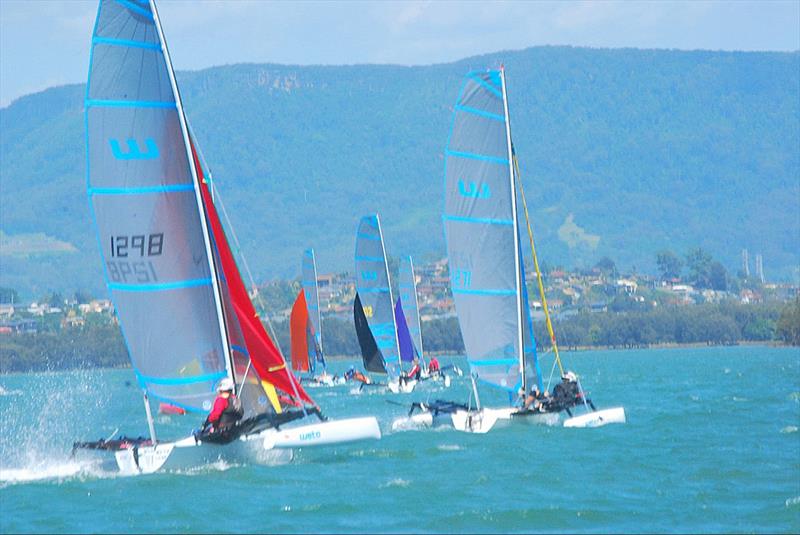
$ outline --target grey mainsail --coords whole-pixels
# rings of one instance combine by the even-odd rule
[[[514,179],[511,163],[511,145],[503,71],[469,72],[464,82],[454,108],[453,126],[445,152],[445,200],[444,221],[452,291],[471,371],[479,379],[514,394],[524,385],[523,320],[519,247]]]
[[[137,378],[152,396],[191,410],[208,410],[214,395],[214,384],[221,378],[232,374],[213,260],[185,123],[167,52],[151,4],[146,2],[107,0],[101,1],[92,39],[90,69],[85,102],[87,138],[87,188],[104,264],[104,274],[125,338]]]

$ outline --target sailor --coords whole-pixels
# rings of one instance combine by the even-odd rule
[[[419,364],[419,357],[414,357],[413,361],[413,365],[411,369],[405,374],[401,375],[400,379],[405,381],[412,380],[419,380],[421,375],[421,368]]]
[[[546,390],[543,394],[539,389],[537,384],[531,388],[530,392],[524,402],[521,410],[544,411],[544,399],[550,396]]]
[[[365,384],[371,384],[371,380],[365,375],[359,371],[356,370],[354,366],[350,366],[348,370],[344,375],[345,379],[349,381],[351,380],[355,380]]]
[[[440,370],[440,366],[438,360],[434,355],[430,360],[429,362],[428,369],[429,375],[433,376],[433,375],[438,373]]]
[[[218,394],[214,402],[212,409],[204,423],[203,428],[210,432],[220,431],[224,432],[231,427],[241,419],[243,415],[243,411],[240,400],[234,395],[235,385],[231,378],[225,377],[219,383],[217,389]]]
[[[569,413],[569,408],[574,406],[581,402],[581,394],[575,373],[571,371],[568,371],[562,375],[562,382],[554,387],[551,405],[554,410],[559,410],[566,409]]]

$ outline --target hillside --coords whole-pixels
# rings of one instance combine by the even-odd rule
[[[767,278],[790,278],[800,262],[800,54],[541,47],[472,58],[449,64],[414,67],[368,65],[323,67],[242,64],[177,74],[185,107],[257,279],[299,276],[300,255],[304,247],[315,246],[320,272],[351,270],[356,225],[361,214],[380,212],[389,254],[431,258],[445,254],[441,222],[443,159],[453,105],[464,74],[471,69],[506,64],[512,128],[542,258],[551,265],[584,266],[608,255],[621,267],[655,272],[655,252],[668,248],[681,255],[691,247],[701,246],[735,272],[742,247],[763,255]],[[13,255],[4,247],[0,256],[0,286],[12,286],[33,297],[46,290],[84,288],[101,294],[100,260],[88,214],[84,177],[83,86],[57,87],[19,99],[0,111],[0,222],[7,239],[14,239]]]

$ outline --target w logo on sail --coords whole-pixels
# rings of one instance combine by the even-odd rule
[[[479,188],[477,182],[470,182],[468,188],[463,180],[459,180],[459,192],[462,196],[480,199],[487,199],[491,197],[491,192],[488,184],[484,183]]]
[[[377,272],[373,271],[361,271],[361,276],[363,280],[376,280],[377,278]]]
[[[109,139],[112,152],[115,158],[121,160],[147,160],[159,158],[159,151],[155,141],[150,138],[145,139],[146,150],[143,152],[140,148],[139,143],[134,139],[127,139],[127,151],[123,151],[119,141],[116,139]]]

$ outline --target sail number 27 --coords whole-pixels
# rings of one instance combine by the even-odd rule
[[[137,259],[144,259],[148,257],[160,256],[163,252],[164,238],[164,233],[155,233],[146,235],[131,235],[111,236],[111,258],[118,259],[132,259],[130,260],[107,260],[108,274],[111,280],[115,282],[153,282],[158,280],[152,262],[143,260],[135,261]]]

